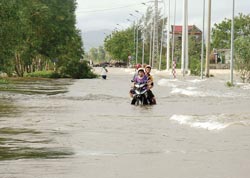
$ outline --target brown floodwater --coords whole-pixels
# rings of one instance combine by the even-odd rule
[[[179,77],[175,79],[161,75],[155,74],[155,86],[153,91],[157,99],[157,105],[151,106],[131,106],[128,94],[132,74],[131,70],[109,68],[108,80],[96,79],[89,79],[73,80],[69,79],[49,80],[29,80],[12,82],[8,84],[0,84],[0,178],[7,178],[141,178],[237,178],[248,178],[250,173],[250,85],[237,82],[237,86],[231,88],[226,86],[226,80],[225,76],[201,80],[197,77]]]

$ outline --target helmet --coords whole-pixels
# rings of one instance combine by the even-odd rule
[[[149,65],[148,65],[144,68],[151,68],[149,69],[153,68]]]
[[[142,67],[141,64],[136,64],[135,67],[137,69],[141,68]]]
[[[140,68],[139,67],[138,72],[140,71],[145,72],[144,69],[145,68]]]

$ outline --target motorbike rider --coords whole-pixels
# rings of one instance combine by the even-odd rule
[[[133,82],[135,78],[138,74],[138,69],[142,67],[142,65],[138,63],[138,64],[135,65],[135,72],[133,76],[132,82]]]
[[[148,78],[145,74],[145,72],[143,68],[138,68],[138,69],[133,79],[133,87],[130,91],[130,95],[132,99],[133,97],[133,96],[135,93],[134,85],[137,83],[141,84],[146,83],[147,83],[148,79]]]
[[[150,104],[156,104],[155,96],[154,95],[151,90],[153,88],[154,84],[152,75],[150,74],[151,70],[151,66],[149,65],[148,64],[145,68],[145,75],[147,76],[148,82],[147,81],[148,89],[148,98],[152,103]]]
[[[147,83],[148,82],[148,78],[145,74],[145,72],[143,68],[139,68],[138,70],[138,74],[134,79],[134,83],[139,83],[140,84]]]

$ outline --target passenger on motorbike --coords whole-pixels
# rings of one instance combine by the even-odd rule
[[[151,90],[152,89],[154,84],[152,75],[150,74],[151,70],[151,66],[149,65],[148,64],[145,68],[145,75],[147,76],[148,80],[147,84],[148,86],[148,98],[152,103],[150,104],[156,104],[155,96],[154,95]]]

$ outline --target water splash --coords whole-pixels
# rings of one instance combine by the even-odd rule
[[[205,129],[210,131],[217,130],[222,130],[228,127],[233,125],[237,125],[250,126],[250,120],[243,116],[238,116],[238,118],[232,115],[228,115],[223,114],[219,115],[210,115],[202,116],[182,115],[174,115],[169,119],[177,122],[182,125],[187,125],[194,128],[198,128]]]
[[[171,91],[171,94],[177,94],[191,96],[203,96],[205,95],[200,92],[188,89],[187,87],[187,89],[175,88]]]

